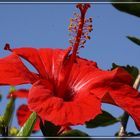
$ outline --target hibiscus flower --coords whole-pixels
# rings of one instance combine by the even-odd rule
[[[21,48],[11,49],[7,43],[5,49],[14,53],[4,58],[0,58],[0,85],[9,85],[32,84],[28,97],[28,106],[31,111],[34,111],[44,120],[50,121],[56,125],[74,125],[83,124],[87,121],[96,117],[97,115],[102,113],[101,108],[101,102],[107,102],[119,106],[130,114],[136,123],[140,130],[140,94],[136,90],[132,88],[132,78],[125,70],[121,68],[117,68],[111,71],[102,70],[98,68],[96,62],[91,61],[81,58],[77,56],[78,48],[82,47],[86,41],[86,39],[90,39],[88,32],[92,31],[92,27],[89,23],[93,20],[90,18],[85,20],[85,16],[87,9],[91,6],[88,4],[78,4],[76,7],[80,9],[81,15],[75,14],[76,18],[71,19],[71,23],[69,29],[75,37],[70,40],[71,46],[67,49],[60,49],[42,48],[38,49],[34,48]],[[31,72],[23,63],[20,58],[21,57],[25,59],[35,67],[38,73]]]

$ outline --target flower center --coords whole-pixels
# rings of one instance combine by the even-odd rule
[[[65,92],[64,97],[63,95],[63,100],[67,102],[72,101],[74,96],[73,92],[75,92],[73,90],[69,88],[70,89],[66,89]]]

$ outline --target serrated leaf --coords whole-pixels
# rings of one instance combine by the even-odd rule
[[[124,68],[133,78],[133,84],[134,82],[137,77],[139,73],[139,69],[137,67],[128,65],[124,66],[121,66],[114,63],[112,63],[112,69],[110,70],[116,69],[114,68],[120,67]]]
[[[52,123],[48,121],[44,121],[44,125],[41,119],[40,121],[40,127],[42,132],[44,136],[50,137],[57,136],[59,135],[59,131],[61,127],[60,126],[56,126]]]
[[[117,9],[123,12],[125,12],[129,14],[134,15],[138,17],[140,17],[140,3],[112,3],[113,6]],[[139,0],[121,0],[121,2],[139,2]],[[117,2],[117,0],[112,0],[112,2]]]
[[[3,116],[4,125],[6,128],[9,124],[11,120],[13,113],[15,105],[15,99],[14,98],[10,98],[9,102],[8,102]]]
[[[137,38],[132,36],[127,36],[127,38],[133,42],[134,43],[135,43],[140,46],[140,39]]]
[[[31,135],[29,134],[31,134],[37,119],[37,116],[35,112],[33,112],[25,123],[22,127],[17,135],[19,137],[27,137]]]
[[[75,129],[76,130],[71,130],[66,132],[59,136],[61,137],[89,137],[89,135],[84,132],[83,132],[79,130]],[[88,139],[89,139],[90,138],[88,138]]]
[[[86,127],[89,128],[103,127],[115,124],[115,123],[119,122],[119,119],[116,118],[109,113],[105,111],[102,111],[103,113],[99,115],[94,119],[89,121],[90,122],[86,122]]]

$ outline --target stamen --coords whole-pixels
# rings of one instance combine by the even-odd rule
[[[74,13],[74,18],[71,18],[70,20],[70,24],[68,28],[68,29],[71,33],[70,32],[70,36],[72,36],[72,37],[69,41],[73,49],[72,52],[71,56],[70,54],[67,70],[65,74],[65,76],[63,80],[60,84],[59,87],[58,96],[62,98],[63,98],[66,90],[67,84],[69,77],[70,73],[74,63],[75,63],[77,54],[78,54],[78,50],[81,48],[84,48],[84,44],[86,43],[86,39],[90,39],[90,36],[87,34],[93,30],[92,28],[91,21],[92,23],[92,18],[86,19],[85,18],[85,17],[87,10],[90,6],[90,4],[77,4],[76,6],[80,11],[80,15],[76,13]]]
[[[68,28],[68,29],[71,33],[70,32],[70,36],[73,36],[73,38],[71,38],[69,42],[70,42],[70,43],[73,48],[73,52],[78,50],[78,46],[80,48],[84,48],[79,46],[86,44],[85,43],[87,41],[85,41],[86,39],[90,39],[90,36],[88,35],[90,31],[91,32],[93,30],[91,22],[92,22],[92,18],[91,17],[87,19],[85,19],[85,15],[87,10],[90,6],[90,4],[77,4],[77,6],[76,7],[80,9],[81,15],[80,15],[76,13],[74,13],[74,17],[70,19],[70,24]],[[75,39],[76,37],[76,41]],[[84,39],[84,42],[83,41]]]

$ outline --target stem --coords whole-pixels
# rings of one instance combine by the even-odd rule
[[[8,127],[10,122],[11,122],[13,116],[13,112],[15,107],[15,100],[12,96],[12,98],[10,98],[9,102],[8,102],[3,116],[4,122],[4,126],[7,127]]]
[[[121,125],[120,129],[118,133],[118,136],[123,137],[121,136],[126,136],[127,135],[126,131],[127,123],[129,118],[129,114],[126,112],[124,112],[124,113],[121,120]],[[137,90],[138,90],[138,89],[140,85],[140,71],[139,69],[139,73],[133,85],[133,88]]]
[[[140,71],[139,69],[139,74],[136,79],[134,84],[133,85],[133,89],[134,87],[137,91],[140,85]]]
[[[118,136],[123,137],[121,136],[126,136],[127,135],[126,131],[127,123],[129,118],[129,114],[126,112],[124,112],[122,117],[121,120],[121,125],[120,129],[118,133]]]

